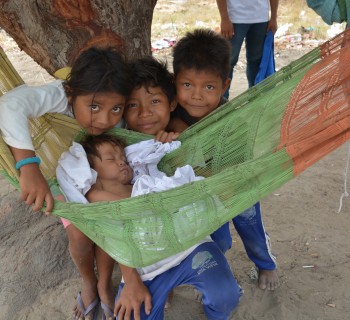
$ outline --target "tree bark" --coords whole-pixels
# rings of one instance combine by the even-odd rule
[[[28,1],[18,0],[0,0],[0,26],[15,40],[19,47],[35,60],[42,67],[52,74],[57,70],[71,64],[75,57],[83,50],[92,46],[116,46],[125,52],[127,56],[133,58],[151,54],[151,46],[150,42],[153,13],[157,0],[32,0]]]

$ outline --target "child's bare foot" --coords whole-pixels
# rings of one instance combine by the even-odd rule
[[[276,268],[275,270],[259,270],[258,281],[258,285],[260,289],[265,290],[270,290],[272,291],[276,289],[279,285],[279,280]]]
[[[169,309],[171,306],[172,301],[174,296],[174,290],[171,290],[169,294],[168,295],[167,300],[165,305],[165,309]]]

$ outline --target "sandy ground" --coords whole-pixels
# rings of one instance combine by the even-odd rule
[[[227,258],[238,281],[244,290],[244,295],[231,319],[258,320],[342,320],[349,319],[350,309],[350,246],[349,242],[350,232],[349,216],[350,198],[345,198],[341,214],[337,213],[340,196],[344,188],[344,173],[349,145],[345,145],[331,154],[263,200],[262,204],[265,226],[271,237],[273,252],[277,257],[281,287],[274,292],[258,290],[256,280],[250,279],[250,272],[253,266],[247,257],[235,230],[231,230],[234,237],[233,247],[227,254]],[[40,320],[49,319],[53,320],[70,319],[76,295],[80,288],[79,276],[69,256],[65,231],[56,216],[46,217],[33,212],[19,201],[19,193],[2,178],[0,179],[0,320]],[[169,320],[205,319],[200,303],[196,301],[192,287],[182,287],[177,289],[173,303],[165,318]],[[49,81],[50,77],[33,63],[27,56],[15,49],[11,49],[7,52],[26,82],[36,84]],[[276,61],[278,67],[288,64],[310,48],[294,50],[277,50]],[[244,70],[244,62],[237,68],[231,97],[246,89]],[[113,281],[116,287],[121,277],[116,266]]]

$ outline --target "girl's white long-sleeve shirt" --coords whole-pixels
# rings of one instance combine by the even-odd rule
[[[57,80],[41,86],[33,86],[23,85],[13,89],[5,94],[0,99],[0,128],[1,134],[4,140],[8,145],[19,149],[34,150],[31,136],[29,128],[28,119],[39,117],[47,113],[58,113],[67,115],[73,117],[61,80]]]

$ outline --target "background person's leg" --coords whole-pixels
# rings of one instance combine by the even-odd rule
[[[268,22],[251,24],[249,30],[246,35],[246,56],[247,64],[246,73],[249,87],[252,87],[254,85],[256,76],[259,70],[259,68],[263,51],[264,42],[265,40]]]
[[[238,61],[241,48],[247,33],[249,29],[250,24],[233,24],[234,30],[234,34],[230,40],[231,46],[231,52],[230,69],[229,78],[233,80],[233,72],[236,65]],[[229,97],[229,88],[225,91],[224,97],[228,99]],[[231,80],[231,84],[232,86],[232,82]]]

